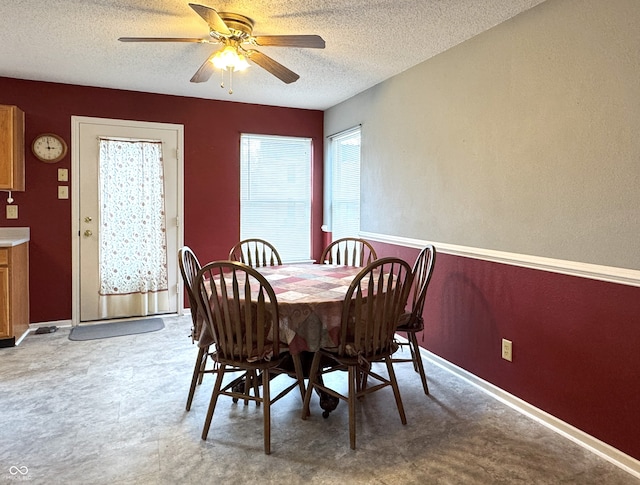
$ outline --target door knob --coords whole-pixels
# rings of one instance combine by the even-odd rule
[[[88,217],[85,217],[84,221],[87,223],[92,221],[92,218],[90,216],[86,216]]]
[[[92,231],[90,230],[85,230],[84,235],[86,237],[88,237],[92,235]]]

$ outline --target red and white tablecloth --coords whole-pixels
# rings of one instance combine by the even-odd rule
[[[278,302],[280,321],[281,340],[286,341],[292,353],[298,353],[302,351],[315,351],[321,348],[331,348],[337,345],[341,320],[342,304],[350,284],[362,268],[356,267],[313,264],[286,264],[286,265],[256,268],[264,275],[274,289]]]

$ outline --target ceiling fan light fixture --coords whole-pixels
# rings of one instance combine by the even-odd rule
[[[215,54],[211,62],[213,63],[215,67],[222,70],[241,71],[246,69],[250,66],[245,57],[245,56],[239,53],[237,47],[228,44],[226,47]]]
[[[241,71],[245,70],[250,67],[250,65],[243,54],[239,54],[237,63],[236,64],[234,68],[235,71]]]

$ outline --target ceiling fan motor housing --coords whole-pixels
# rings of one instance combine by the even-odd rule
[[[219,12],[219,15],[227,26],[234,34],[236,36],[246,38],[251,36],[254,24],[253,20],[245,16],[239,14],[228,12]]]

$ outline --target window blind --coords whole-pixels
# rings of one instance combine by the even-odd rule
[[[357,237],[360,230],[360,164],[361,142],[361,131],[359,127],[332,136],[330,140],[331,166],[331,225],[332,239],[335,240],[344,237]]]
[[[312,140],[308,138],[242,134],[240,163],[241,175],[241,222],[240,233],[241,239],[252,238],[259,238],[267,240],[275,246],[284,262],[311,260],[311,160]]]

